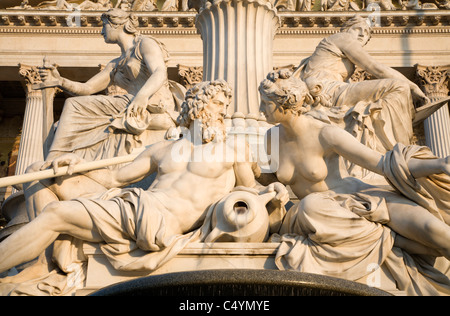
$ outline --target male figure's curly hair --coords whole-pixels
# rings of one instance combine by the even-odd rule
[[[185,100],[182,105],[180,114],[178,118],[178,124],[188,128],[193,121],[197,119],[202,119],[202,121],[207,122],[208,114],[204,109],[205,107],[218,93],[223,92],[230,102],[232,95],[232,89],[226,81],[222,80],[216,80],[214,81],[205,81],[197,84],[186,92]]]

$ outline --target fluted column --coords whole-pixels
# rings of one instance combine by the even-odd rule
[[[43,131],[43,118],[44,114],[42,94],[41,90],[33,90],[31,85],[40,82],[38,71],[35,67],[20,64],[19,74],[25,79],[26,85],[26,105],[22,130],[22,134],[17,161],[16,170],[16,175],[20,174],[24,174],[27,167],[34,162],[43,160],[43,143],[42,139]]]
[[[40,77],[38,73],[37,67],[20,64],[19,74],[25,79],[26,87],[26,104],[20,144],[15,173],[17,175],[25,173],[27,167],[33,163],[44,159],[44,144],[53,123],[53,99],[56,89],[50,88],[39,90],[32,89],[34,85],[41,83]],[[43,102],[45,98],[47,101]]]
[[[438,157],[445,157],[450,155],[450,115],[448,105],[446,104],[424,121],[424,129],[426,144]],[[449,91],[448,87],[450,75],[450,65],[444,66],[425,66],[417,65],[416,72],[419,79],[419,85],[432,102],[448,96]]]
[[[273,50],[273,41],[276,31],[280,25],[280,21],[272,4],[266,0],[219,0],[211,2],[207,2],[197,15],[196,24],[203,41],[203,80],[208,81],[219,79],[225,79],[233,88],[233,100],[228,114],[232,115],[237,112],[247,115],[259,113],[259,97],[258,88],[260,83],[273,68],[272,58]]]

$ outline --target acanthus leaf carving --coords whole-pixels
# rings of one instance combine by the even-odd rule
[[[26,85],[27,93],[33,91],[31,87],[32,85],[37,84],[42,82],[41,78],[39,74],[38,69],[36,66],[31,66],[23,64],[19,64],[19,74],[24,78]]]
[[[203,67],[201,66],[192,66],[178,65],[178,73],[182,80],[182,84],[188,89],[194,85],[202,81],[203,79]]]
[[[434,97],[439,97],[447,96],[449,92],[450,69],[450,65],[442,66],[428,66],[416,65],[416,75],[420,86],[427,96]]]

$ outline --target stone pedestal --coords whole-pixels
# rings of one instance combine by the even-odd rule
[[[424,121],[424,129],[426,144],[438,157],[445,157],[450,155],[450,113],[447,105],[446,104]],[[432,102],[436,101],[444,97],[448,96],[449,91],[448,87],[450,75],[450,65],[444,66],[425,66],[417,65],[416,72],[422,89]]]
[[[140,277],[185,271],[196,271],[214,269],[277,269],[274,260],[279,243],[232,243],[224,242],[222,243],[193,243],[188,245],[175,257],[153,272],[127,272],[115,270],[111,265],[106,257],[102,252],[97,244],[85,244],[83,250],[88,259],[87,273],[85,282],[83,288],[77,291],[77,295],[86,295],[105,287],[115,283],[133,280]]]
[[[219,79],[225,79],[233,88],[233,98],[232,103],[228,110],[229,115],[239,112],[245,115],[259,113],[259,94],[258,90],[259,84],[273,68],[272,60],[273,52],[273,40],[276,32],[280,25],[280,21],[272,4],[266,0],[218,0],[220,1],[207,2],[197,15],[196,26],[201,35],[203,42],[203,80],[208,81]]]
[[[133,280],[149,276],[162,276],[166,274],[181,272],[204,271],[213,269],[230,270],[244,269],[248,271],[253,270],[278,270],[275,263],[275,257],[280,244],[270,242],[258,243],[215,242],[217,243],[190,243],[175,257],[170,260],[157,270],[150,272],[127,272],[115,270],[100,249],[98,244],[85,243],[83,249],[84,254],[88,258],[86,276],[82,288],[77,290],[76,295],[81,296],[88,295],[110,285]],[[405,293],[397,290],[395,283],[387,268],[383,266],[362,279],[354,280],[362,284],[376,287],[395,295],[405,295]],[[318,274],[317,278],[322,277]]]

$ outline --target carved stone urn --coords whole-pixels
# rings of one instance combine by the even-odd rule
[[[280,26],[280,20],[274,7],[270,1],[264,0],[216,0],[211,2],[206,2],[199,12],[196,19],[196,26],[201,35],[203,42],[203,80],[208,81],[219,79],[225,79],[233,88],[233,101],[228,110],[229,115],[236,113],[259,115],[259,95],[258,90],[259,84],[273,68],[272,58],[273,52],[273,40],[277,30]]]

